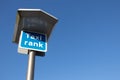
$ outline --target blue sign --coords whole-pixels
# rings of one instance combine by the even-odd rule
[[[19,47],[22,48],[32,50],[44,52],[48,51],[47,50],[47,36],[44,34],[32,33],[34,32],[21,31],[21,34],[19,43]]]

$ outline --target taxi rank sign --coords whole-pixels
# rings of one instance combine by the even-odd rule
[[[21,34],[19,43],[19,47],[25,49],[33,50],[37,51],[46,52],[47,50],[47,36],[44,34],[32,33],[34,32],[21,31]]]

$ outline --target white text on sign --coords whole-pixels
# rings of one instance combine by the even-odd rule
[[[42,34],[35,33],[31,32],[23,31],[22,30],[20,40],[19,47],[33,50],[46,52],[47,50],[47,40],[46,37],[47,39],[46,35]]]

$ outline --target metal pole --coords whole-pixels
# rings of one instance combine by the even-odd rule
[[[29,54],[28,65],[27,78],[26,80],[34,80],[34,72],[35,60],[35,51],[29,51]]]

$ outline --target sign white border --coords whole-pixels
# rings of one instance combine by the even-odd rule
[[[28,49],[28,50],[34,50],[34,51],[47,52],[47,35],[46,34],[44,34],[46,38],[46,43],[45,43],[46,49],[45,50],[39,50],[40,49],[26,48],[26,47],[22,47],[20,44],[21,44],[21,40],[22,40],[22,34],[23,34],[23,31],[22,30],[20,35],[20,39],[19,39],[19,46],[18,46],[19,48]],[[37,33],[37,34],[40,34],[40,33]],[[29,31],[28,31],[29,32]],[[33,32],[32,33],[33,33]],[[41,34],[42,34],[42,33]]]

